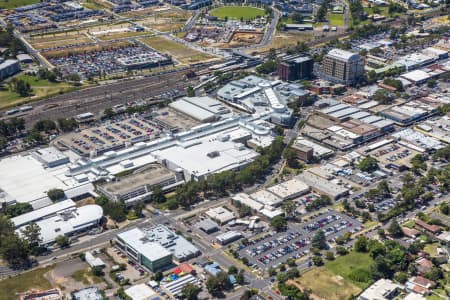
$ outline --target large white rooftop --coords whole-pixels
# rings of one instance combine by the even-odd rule
[[[73,208],[76,206],[75,202],[70,199],[67,199],[43,208],[34,210],[32,211],[10,219],[14,224],[16,228],[20,227],[34,221],[50,216],[67,209]]]
[[[103,209],[98,205],[88,205],[67,210],[55,216],[35,222],[41,228],[40,235],[42,239],[42,244],[48,244],[54,242],[57,236],[64,235],[69,235],[74,232],[78,231],[96,224],[103,216]],[[16,230],[20,235],[23,227]]]
[[[293,179],[280,183],[271,187],[267,188],[267,190],[274,194],[283,199],[288,199],[293,198],[308,192],[309,190],[309,186],[308,186],[303,182],[296,178],[293,178]]]
[[[18,202],[32,202],[42,198],[47,198],[47,192],[51,189],[57,188],[66,191],[82,185],[91,184],[88,182],[80,183],[72,177],[67,177],[65,174],[67,167],[63,166],[52,168],[46,168],[44,165],[31,155],[16,155],[0,160],[0,188],[9,194]]]

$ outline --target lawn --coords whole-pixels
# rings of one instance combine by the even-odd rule
[[[334,274],[325,267],[321,267],[317,268],[314,268],[301,275],[301,277],[296,280],[302,287],[311,289],[313,294],[317,296],[322,299],[332,300],[336,300],[347,299],[352,295],[358,295],[362,290],[362,289],[341,277]]]
[[[402,225],[404,226],[411,229],[415,226],[415,222],[414,220],[410,220],[406,222]]]
[[[386,6],[376,6],[372,7],[366,7],[365,6],[364,11],[368,13],[368,15],[372,15],[376,13],[380,15],[383,15],[387,17],[389,16],[388,7]]]
[[[218,18],[223,19],[227,17],[230,19],[239,19],[243,18],[244,20],[248,20],[255,19],[257,16],[261,17],[265,15],[265,11],[262,9],[254,7],[240,6],[226,6],[211,10],[209,13],[214,16],[218,17]]]
[[[325,264],[326,268],[333,273],[342,277],[346,280],[359,287],[363,289],[369,286],[372,281],[370,275],[370,271],[373,261],[367,253],[361,253],[353,251],[347,255],[338,257],[334,261],[330,261]]]
[[[33,101],[53,95],[70,91],[76,89],[72,85],[62,82],[50,82],[46,80],[38,80],[36,77],[27,75],[20,75],[16,77],[25,81],[29,83],[32,87],[34,96],[26,97],[21,97],[17,94],[9,90],[6,84],[2,87],[0,87],[0,109],[3,109],[24,103]]]
[[[0,9],[6,8],[7,9],[12,9],[14,8],[23,6],[33,4],[40,2],[40,0],[0,0]]]
[[[43,268],[21,274],[21,275],[0,281],[0,300],[14,300],[18,299],[16,292],[23,292],[33,288],[36,289],[49,289],[52,287],[48,281],[43,275],[51,269],[49,268]]]
[[[168,54],[178,61],[183,64],[190,64],[213,59],[216,57],[196,50],[195,50],[183,45],[163,37],[153,37],[149,38],[144,38],[140,40],[152,48],[160,52]]]
[[[328,18],[329,20],[330,26],[344,26],[344,15],[342,14],[330,14]]]
[[[437,249],[439,246],[439,244],[437,243],[434,243],[430,244],[426,244],[424,248],[424,252],[428,253],[431,257],[436,257],[437,255]]]

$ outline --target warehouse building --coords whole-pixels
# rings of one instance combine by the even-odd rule
[[[53,244],[58,236],[70,236],[82,233],[98,226],[103,216],[103,209],[98,205],[88,205],[77,208],[76,207],[67,209],[57,213],[53,216],[35,222],[40,229],[41,245],[45,246]],[[23,226],[15,230],[19,235],[23,235],[22,230],[27,226]]]
[[[117,178],[113,181],[96,186],[98,190],[109,198],[115,201],[123,201],[126,205],[141,201],[146,201],[151,200],[152,191],[155,186],[160,186],[163,191],[169,191],[184,183],[183,175],[182,171],[174,172],[158,164],[151,164],[144,167],[145,169],[133,174],[126,176]]]
[[[2,80],[11,76],[21,71],[20,65],[18,60],[13,60],[9,59],[4,61],[2,61],[0,57],[0,80]]]
[[[326,79],[335,82],[348,85],[353,85],[360,81],[364,73],[364,61],[362,57],[358,54],[347,51],[340,49],[333,49],[324,57],[321,68],[321,71]]]
[[[191,243],[183,237],[178,235],[164,225],[160,225],[150,228],[135,228],[118,234],[115,240],[116,244],[126,254],[141,265],[153,272],[169,267],[172,263],[172,256],[179,262],[185,261],[194,257],[200,255],[200,251]]]
[[[47,147],[49,148],[40,149],[35,151],[31,153],[33,157],[34,157],[44,165],[48,168],[51,168],[66,164],[70,162],[69,158],[60,151],[57,149],[53,147]]]

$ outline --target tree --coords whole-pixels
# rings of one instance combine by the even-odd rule
[[[56,124],[54,121],[50,120],[39,120],[34,124],[33,129],[34,129],[41,132],[43,131],[45,132],[49,132],[53,130],[56,130]]]
[[[284,151],[284,153],[283,155],[286,160],[287,165],[291,168],[296,169],[300,168],[301,165],[300,164],[298,160],[297,154],[295,150],[289,147]]]
[[[421,170],[427,171],[427,166],[425,158],[420,154],[417,154],[411,159],[412,171],[416,174],[420,173]]]
[[[235,276],[235,277],[237,284],[243,285],[245,282],[244,270],[241,269]]]
[[[393,236],[395,237],[399,237],[403,236],[403,232],[401,227],[395,219],[390,223],[390,224],[388,228],[388,232]]]
[[[41,229],[36,223],[32,222],[32,223],[28,224],[22,232],[23,236],[25,237],[29,244],[33,253],[38,253],[40,245],[42,241],[41,234]]]
[[[376,91],[373,96],[373,99],[381,104],[385,104],[386,105],[391,104],[394,99],[395,95],[387,90],[385,89],[380,89]]]
[[[67,236],[63,235],[60,235],[55,238],[56,245],[57,244],[60,248],[64,248],[68,246],[69,246],[69,238]]]
[[[196,285],[192,283],[187,283],[189,284],[184,285],[182,289],[181,293],[184,299],[190,300],[194,300],[198,299],[198,295],[200,292],[200,288]]]
[[[282,203],[281,208],[284,212],[287,217],[292,217],[294,214],[295,216],[296,207],[295,203],[291,200],[287,200]]]
[[[12,218],[31,211],[33,210],[33,207],[28,203],[16,203],[16,204],[8,206],[5,208],[4,213],[10,218]]]
[[[229,267],[228,270],[228,274],[233,275],[237,274],[239,270],[233,265]]]
[[[345,247],[341,246],[337,246],[336,249],[336,253],[342,256],[346,255],[347,253],[348,255],[348,251]]]
[[[164,276],[162,272],[159,271],[155,273],[154,274],[152,277],[153,280],[158,281],[158,282],[162,280]]]
[[[221,290],[220,284],[217,278],[218,277],[211,276],[213,277],[209,277],[206,282],[206,287],[208,291],[211,295],[217,295]]]
[[[326,247],[328,247],[325,234],[323,230],[319,230],[313,237],[311,241],[312,248],[313,247],[317,248],[321,250],[328,248]]]
[[[195,91],[193,87],[192,86],[188,86],[186,89],[186,93],[187,97],[194,97],[195,95]]]
[[[334,254],[332,251],[327,251],[325,255],[326,259],[330,261],[335,259]]]
[[[356,241],[354,245],[354,247],[355,251],[360,252],[367,252],[368,248],[367,249],[368,245],[367,238],[364,236],[360,236]]]
[[[112,108],[106,108],[103,113],[104,116],[108,119],[112,118],[115,114]]]
[[[152,200],[158,203],[163,203],[167,200],[165,195],[163,191],[161,186],[159,185],[154,185],[152,188]]]
[[[64,132],[69,132],[77,128],[78,128],[78,124],[74,118],[70,118],[64,119],[65,118],[61,118],[57,120],[57,121],[59,128]]]
[[[442,214],[447,215],[449,215],[450,213],[450,208],[448,204],[444,202],[440,204],[439,208]]]
[[[372,172],[378,169],[377,159],[376,161],[376,159],[371,157],[372,156],[368,156],[363,159],[362,159],[358,165],[359,169],[365,172]]]
[[[314,265],[318,266],[322,266],[324,264],[323,259],[319,256],[314,256],[312,259],[312,260],[314,264]]]
[[[276,217],[272,218],[270,223],[273,228],[277,231],[281,231],[285,229],[287,225],[286,219],[282,216],[274,216]]]
[[[26,97],[31,95],[33,90],[32,89],[30,84],[22,79],[14,78],[9,82],[10,89],[18,94],[22,97]]]
[[[65,194],[63,190],[61,189],[52,189],[47,192],[47,196],[54,202],[59,201],[65,198]]]
[[[325,0],[319,8],[316,15],[316,21],[320,22],[324,22],[327,14],[327,7],[326,2]]]
[[[95,276],[100,277],[98,276],[102,276],[104,275],[103,268],[102,266],[93,266],[91,269],[92,274]]]
[[[427,83],[427,87],[432,88],[436,87],[437,83],[436,80],[432,79],[430,80],[428,80]]]
[[[275,60],[268,60],[266,61],[257,67],[256,68],[257,73],[264,74],[268,74],[273,72],[276,70],[277,64]]]
[[[5,260],[9,263],[8,264],[15,268],[22,267],[29,262],[30,247],[27,241],[21,238],[15,234],[10,234],[2,238],[0,251],[3,258]]]
[[[303,15],[299,12],[295,11],[292,15],[291,18],[293,22],[298,24],[302,23],[304,18],[303,19]]]

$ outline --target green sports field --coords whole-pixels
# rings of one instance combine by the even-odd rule
[[[40,2],[39,0],[0,0],[0,9],[6,8],[7,9],[12,9],[23,6]]]
[[[262,9],[254,7],[230,6],[225,6],[227,7],[222,7],[214,9],[209,12],[212,15],[222,19],[226,17],[230,19],[239,19],[243,18],[245,20],[249,20],[254,19],[258,16],[262,17],[265,15],[265,11]]]

